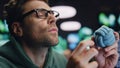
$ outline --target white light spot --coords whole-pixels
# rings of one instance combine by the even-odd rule
[[[64,31],[75,31],[80,29],[81,27],[81,26],[80,22],[74,21],[65,21],[67,22],[63,22],[60,26],[60,28]]]
[[[60,13],[60,17],[61,19],[74,17],[75,16],[77,12],[75,8],[71,6],[56,6],[52,7],[52,10],[58,11]]]

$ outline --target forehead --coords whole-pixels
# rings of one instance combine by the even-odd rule
[[[50,10],[50,7],[47,5],[49,4],[47,4],[43,1],[32,0],[27,2],[23,5],[23,13],[25,13],[29,11],[34,9],[43,8],[49,10]]]

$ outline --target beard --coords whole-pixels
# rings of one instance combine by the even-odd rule
[[[54,46],[58,44],[58,36],[53,37],[56,38],[54,40],[48,36],[44,36],[40,37],[38,35],[38,37],[30,35],[24,35],[26,36],[22,36],[24,37],[22,38],[25,43],[26,43],[28,47],[33,48],[38,48],[45,47],[49,47],[47,48]]]

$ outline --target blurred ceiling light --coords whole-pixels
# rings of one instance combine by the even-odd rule
[[[60,26],[60,28],[64,31],[75,31],[80,29],[81,27],[81,26],[80,22],[74,21],[65,21],[67,22],[63,22]]]
[[[74,17],[75,16],[77,12],[75,8],[71,6],[54,6],[53,5],[52,10],[58,11],[60,13],[60,17],[61,19]]]

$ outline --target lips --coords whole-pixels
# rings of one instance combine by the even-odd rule
[[[58,32],[58,30],[55,26],[54,28],[52,28],[47,32]]]

